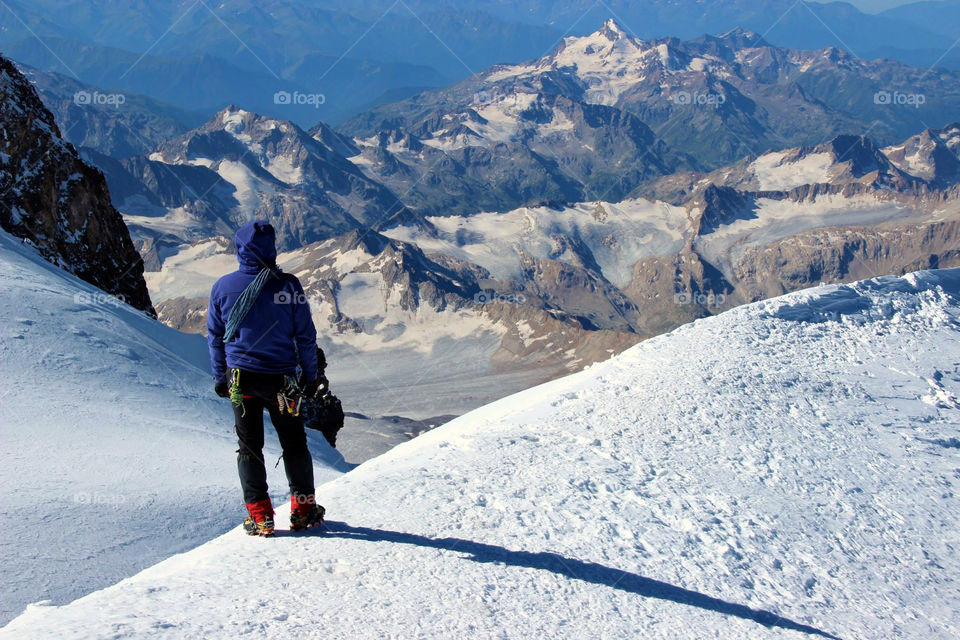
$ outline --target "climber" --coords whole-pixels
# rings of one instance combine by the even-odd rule
[[[270,537],[274,534],[274,509],[269,495],[263,454],[264,438],[264,408],[268,412],[282,447],[284,466],[291,493],[290,529],[294,531],[323,524],[324,508],[316,503],[312,461],[299,409],[300,401],[326,391],[326,382],[317,371],[316,331],[302,285],[295,276],[282,272],[276,265],[275,231],[267,221],[257,220],[243,225],[235,234],[239,269],[220,278],[212,287],[207,318],[208,342],[217,395],[232,399],[238,443],[238,471],[248,514],[243,527],[248,534]]]

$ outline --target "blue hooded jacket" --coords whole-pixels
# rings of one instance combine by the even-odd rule
[[[235,233],[239,270],[220,278],[212,288],[207,315],[208,344],[215,382],[227,382],[229,369],[271,374],[294,373],[299,364],[304,381],[317,379],[316,331],[302,285],[295,276],[281,272],[276,267],[275,231],[267,221],[257,220],[245,224]],[[230,342],[224,343],[225,326],[233,307],[240,295],[263,268],[275,269],[275,276],[268,279],[261,292]]]

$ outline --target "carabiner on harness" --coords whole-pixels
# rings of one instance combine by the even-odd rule
[[[242,409],[241,417],[245,416],[245,408],[243,400],[243,395],[239,385],[240,371],[239,369],[231,369],[231,384],[229,390],[229,396],[232,403]]]
[[[297,380],[295,376],[286,375],[284,378],[284,385],[277,395],[278,403],[281,413],[288,413],[294,416],[299,416],[303,398],[303,394],[300,388]]]

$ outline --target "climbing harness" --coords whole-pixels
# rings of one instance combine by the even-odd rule
[[[284,385],[277,394],[277,398],[279,407],[281,413],[288,413],[294,416],[299,416],[301,406],[303,399],[303,393],[295,376],[284,375]]]

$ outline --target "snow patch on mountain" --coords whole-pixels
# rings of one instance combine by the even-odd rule
[[[876,225],[895,221],[903,224],[911,219],[924,220],[930,217],[929,213],[917,210],[896,201],[886,200],[872,193],[848,197],[839,194],[821,195],[814,202],[762,197],[756,200],[752,210],[712,231],[697,238],[695,246],[712,263],[729,273],[744,249],[749,246],[764,246],[811,229],[834,227]],[[954,217],[960,210],[956,207],[951,207],[941,215]]]
[[[562,237],[584,242],[607,279],[615,285],[623,285],[631,281],[633,265],[643,257],[675,254],[683,245],[683,231],[688,224],[684,208],[645,199],[632,199],[617,203],[583,203],[562,207],[526,207],[502,213],[490,212],[466,216],[439,216],[426,219],[432,230],[425,232],[418,226],[404,225],[382,231],[387,236],[416,244],[425,251],[449,255],[483,266],[498,280],[519,277],[524,267],[524,256],[570,259],[558,250],[557,239]]]
[[[165,257],[160,271],[146,272],[145,277],[149,290],[158,303],[175,297],[196,298],[206,298],[217,279],[237,268],[236,254],[230,252],[229,240],[222,237],[216,237],[177,249],[175,253]]]
[[[941,139],[948,148],[955,153],[960,152],[960,124],[952,124],[942,129],[939,133]]]
[[[123,638],[158,635],[224,638],[250,632],[266,638],[299,636],[394,637],[636,637],[639,630],[660,637],[953,637],[960,634],[960,560],[952,547],[960,516],[955,490],[960,407],[960,270],[945,270],[813,289],[732,310],[640,344],[607,362],[483,407],[363,465],[320,490],[331,522],[321,535],[284,535],[269,541],[247,538],[239,529],[65,607],[33,606],[0,633],[4,637]],[[264,599],[264,584],[283,585]]]
[[[825,152],[807,154],[797,157],[789,151],[764,154],[751,163],[750,168],[757,182],[758,189],[765,191],[789,190],[798,186],[823,183],[829,182],[829,171],[834,162],[833,156]]]

